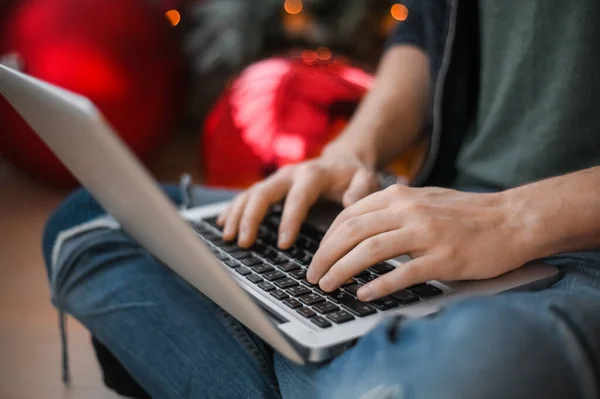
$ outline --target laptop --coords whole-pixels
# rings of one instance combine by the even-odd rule
[[[356,290],[363,284],[398,267],[411,258],[404,256],[374,265],[333,293],[325,293],[305,280],[306,269],[324,233],[339,209],[328,205],[315,206],[303,227],[299,239],[290,250],[282,251],[275,246],[280,210],[274,209],[261,225],[258,243],[248,250],[222,240],[216,217],[228,203],[221,203],[180,210],[165,196],[149,173],[127,148],[94,105],[86,98],[0,65],[0,92],[107,211],[118,228],[122,228],[168,267],[224,309],[286,357],[297,363],[319,363],[340,354],[385,318],[391,316],[421,317],[434,313],[452,301],[476,295],[489,295],[507,291],[542,289],[552,284],[559,275],[555,267],[535,262],[494,279],[456,282],[432,281],[407,288],[381,300],[369,303],[360,302],[356,297]]]

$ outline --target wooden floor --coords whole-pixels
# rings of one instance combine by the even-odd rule
[[[60,344],[57,323],[57,315],[49,300],[50,295],[41,253],[41,232],[46,218],[64,194],[34,184],[2,167],[0,174],[0,399],[70,398],[117,398],[101,384],[98,366],[93,355],[88,333],[75,320],[69,320],[68,328],[73,382],[71,388],[65,388],[60,381]]]
[[[60,380],[61,358],[57,313],[50,303],[50,296],[40,245],[42,228],[48,215],[66,193],[43,187],[28,180],[6,167],[0,159],[0,399],[109,398],[119,398],[102,385],[99,369],[92,351],[89,334],[73,318],[68,321],[69,345],[72,374],[72,385],[66,389]],[[157,177],[162,180],[171,180],[185,170],[193,171],[197,170],[191,157],[189,142],[176,142],[168,151],[167,155],[159,161]]]

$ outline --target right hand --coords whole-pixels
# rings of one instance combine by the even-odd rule
[[[318,158],[294,165],[285,166],[266,179],[257,183],[237,196],[226,210],[219,216],[217,223],[223,227],[223,237],[227,242],[238,238],[238,246],[249,247],[255,242],[260,224],[272,205],[277,204],[285,198],[279,231],[278,246],[283,249],[290,247],[295,241],[304,220],[313,204],[320,198],[338,202],[346,207],[379,189],[375,172],[349,151],[331,149]]]

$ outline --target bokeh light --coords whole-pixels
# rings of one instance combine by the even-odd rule
[[[407,19],[409,12],[407,7],[401,4],[395,4],[391,7],[390,12],[393,18],[398,21],[404,21]]]
[[[317,52],[312,50],[304,50],[302,53],[301,57],[304,63],[311,64],[317,61],[318,57]]]
[[[181,17],[180,13],[176,10],[170,10],[165,13],[165,15],[171,24],[172,26],[176,26],[180,23],[181,19]]]
[[[285,0],[284,7],[285,11],[288,13],[293,15],[298,14],[302,11],[303,7],[303,5],[302,0]]]
[[[332,57],[332,53],[330,49],[326,47],[321,47],[317,49],[317,56],[319,60],[321,60],[326,61],[331,59]]]

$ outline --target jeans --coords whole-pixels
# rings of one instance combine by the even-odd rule
[[[86,191],[80,190],[70,195],[51,217],[46,227],[43,244],[54,306],[75,317],[112,352],[135,379],[153,398],[539,398],[599,398],[600,342],[600,252],[593,251],[560,255],[545,260],[563,269],[564,276],[551,288],[537,292],[508,293],[466,299],[448,306],[436,314],[422,319],[389,318],[358,341],[356,345],[326,364],[299,366],[286,360],[233,318],[158,261],[121,230],[102,226],[81,230],[57,246],[62,232],[103,217],[105,213]],[[230,198],[231,193],[198,188],[195,192],[196,205]],[[181,202],[181,194],[176,187],[165,186],[164,190],[176,204]]]

